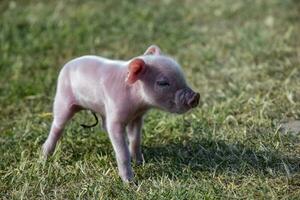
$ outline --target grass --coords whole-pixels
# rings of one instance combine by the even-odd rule
[[[300,3],[295,0],[248,0],[242,1],[232,0],[220,1],[200,0],[174,1],[170,0],[138,1],[84,1],[74,0],[52,1],[4,1],[0,2],[0,174],[0,199],[300,199],[300,134],[283,134],[279,131],[280,121],[300,118]],[[203,105],[186,115],[179,116],[153,111],[146,117],[143,132],[143,150],[146,162],[143,166],[134,166],[137,186],[123,184],[118,176],[113,151],[107,136],[99,128],[83,129],[78,124],[91,122],[93,117],[84,112],[77,115],[66,128],[64,136],[53,157],[45,162],[40,156],[41,146],[47,136],[52,119],[51,112],[58,72],[65,62],[80,55],[94,54],[117,59],[128,59],[140,54],[152,43],[159,45],[163,51],[173,56],[181,63],[190,84],[201,93]]]

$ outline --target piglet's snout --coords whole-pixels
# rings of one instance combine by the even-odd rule
[[[189,98],[188,103],[189,107],[194,108],[199,104],[200,94],[198,93],[194,93],[190,99]]]
[[[178,91],[177,90],[176,97],[176,103],[180,105],[186,106],[190,108],[192,108],[196,107],[199,103],[200,98],[200,94],[198,93],[196,93],[189,88],[184,88],[186,89],[182,89]]]

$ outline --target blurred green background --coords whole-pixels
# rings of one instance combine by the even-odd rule
[[[95,1],[64,0],[58,1],[25,0],[13,1],[1,0],[0,5],[0,194],[1,199],[155,199],[248,199],[298,199],[300,195],[300,135],[291,133],[283,134],[278,130],[282,121],[300,118],[300,2],[296,0],[187,0],[183,1],[161,0],[148,1],[144,0],[122,1],[111,0]],[[67,127],[63,138],[55,154],[47,162],[40,158],[40,148],[48,133],[52,119],[51,112],[57,77],[60,69],[68,60],[82,55],[93,54],[114,59],[127,59],[142,54],[150,44],[157,44],[163,52],[172,56],[180,63],[191,86],[201,93],[203,105],[183,117],[152,110],[145,119],[143,149],[146,162],[143,166],[134,166],[137,186],[124,185],[118,177],[113,151],[106,134],[97,127],[90,130],[80,128],[79,123],[88,123],[94,119],[86,112],[78,114]]]

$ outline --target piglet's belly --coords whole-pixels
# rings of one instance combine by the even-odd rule
[[[76,101],[75,99],[77,106],[78,104],[81,108],[91,110],[95,112],[102,114],[100,115],[105,115],[105,104],[100,99],[96,98],[89,93],[90,94],[82,93],[78,92],[75,96],[74,94]]]
[[[95,77],[95,74],[91,73],[92,72],[88,73],[87,74],[88,70],[84,72],[83,71],[79,69],[75,70],[73,70],[70,74],[71,85],[76,104],[85,109],[87,109],[103,114],[105,113],[105,109],[103,89],[101,87],[101,83],[99,82],[99,78]]]

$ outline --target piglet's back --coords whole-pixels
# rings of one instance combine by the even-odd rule
[[[72,60],[65,65],[61,71],[59,78],[59,84],[67,81],[69,86],[71,90],[76,104],[89,109],[96,110],[103,104],[105,100],[104,89],[104,83],[108,76],[108,75],[115,74],[118,69],[118,62],[122,61],[114,61],[104,58],[96,56],[81,56],[83,57],[76,58]]]

